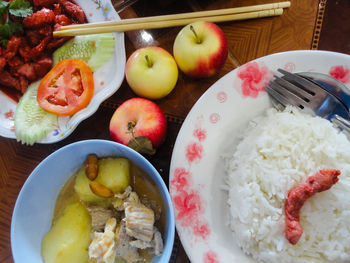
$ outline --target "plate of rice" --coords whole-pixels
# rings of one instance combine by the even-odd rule
[[[350,142],[347,136],[333,126],[331,122],[325,119],[305,114],[297,109],[290,107],[281,112],[274,109],[264,88],[279,67],[292,72],[317,72],[329,74],[350,87],[350,56],[333,52],[319,51],[293,51],[270,55],[250,62],[232,71],[219,80],[205,92],[190,111],[179,132],[172,155],[169,180],[170,192],[175,209],[176,227],[183,246],[191,262],[216,263],[258,263],[350,262]],[[298,242],[293,245],[286,239],[286,220],[284,208],[289,191],[322,169],[340,169],[339,181],[328,190],[315,194],[306,201],[300,211],[300,222],[303,232]]]

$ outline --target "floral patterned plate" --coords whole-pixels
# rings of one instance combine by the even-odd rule
[[[124,37],[124,33],[116,33],[114,34],[116,42],[114,55],[107,63],[97,70],[94,74],[95,90],[93,98],[87,107],[70,117],[59,117],[57,123],[53,132],[49,134],[44,140],[40,141],[40,143],[55,143],[65,138],[72,133],[79,123],[96,112],[100,104],[118,90],[123,80],[124,76],[126,56],[125,57]],[[116,20],[121,20],[112,5],[110,0],[75,0],[75,2],[83,8],[89,22]],[[0,91],[0,136],[16,139],[14,131],[14,115],[17,103]]]
[[[174,206],[177,230],[183,245],[191,262],[216,263],[242,263],[255,262],[249,256],[245,255],[237,245],[235,238],[227,224],[229,217],[227,205],[227,193],[223,190],[225,173],[222,156],[231,152],[241,133],[251,119],[261,114],[271,106],[268,96],[264,89],[265,84],[273,77],[273,73],[280,67],[292,72],[315,71],[331,75],[350,87],[350,56],[338,53],[319,51],[294,51],[270,55],[250,62],[232,71],[216,82],[197,102],[191,110],[182,126],[177,138],[172,156],[169,182],[170,192]]]

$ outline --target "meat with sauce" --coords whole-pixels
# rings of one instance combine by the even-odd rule
[[[34,13],[28,17],[20,18],[17,22],[23,25],[23,32],[17,32],[8,40],[6,48],[0,48],[0,88],[4,86],[4,90],[7,94],[8,89],[21,94],[25,92],[29,84],[41,78],[51,69],[52,63],[51,55],[54,50],[63,44],[72,37],[53,38],[52,32],[59,27],[73,24],[86,23],[87,19],[81,7],[70,0],[32,0],[31,3],[33,7]]]

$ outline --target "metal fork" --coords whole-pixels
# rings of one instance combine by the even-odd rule
[[[346,130],[350,135],[350,117],[349,110],[346,105],[342,103],[339,99],[328,92],[320,86],[313,82],[296,74],[288,72],[282,69],[277,70],[284,75],[281,77],[274,75],[275,79],[270,82],[265,88],[269,95],[273,98],[272,102],[275,107],[280,110],[286,106],[291,105],[297,107],[301,110],[310,114],[319,116],[327,119],[331,121],[342,130]]]

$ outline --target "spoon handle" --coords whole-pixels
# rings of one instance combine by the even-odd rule
[[[335,114],[331,120],[332,122],[343,130],[347,132],[349,136],[350,134],[350,121],[342,117],[337,114]]]

